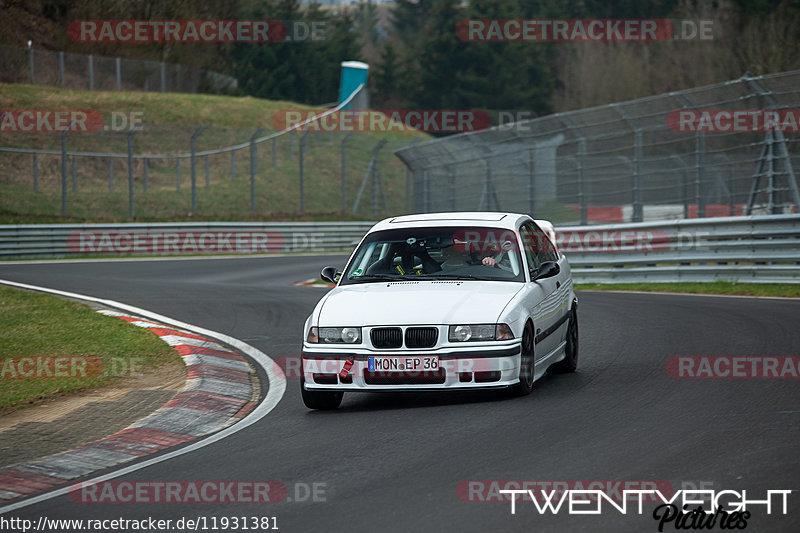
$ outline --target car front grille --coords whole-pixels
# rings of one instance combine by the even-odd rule
[[[409,348],[427,348],[435,346],[437,340],[438,334],[437,328],[428,327],[426,328],[408,328],[405,333],[405,345]]]
[[[370,335],[372,345],[376,348],[398,348],[402,346],[402,330],[399,328],[376,328],[371,330]]]

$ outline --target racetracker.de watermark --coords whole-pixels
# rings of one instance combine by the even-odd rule
[[[677,133],[695,133],[699,132],[716,133],[742,133],[775,131],[791,133],[800,133],[800,109],[765,110],[761,109],[681,109],[671,111],[667,116],[666,122],[669,129]]]
[[[538,497],[545,494],[563,495],[571,491],[586,490],[601,491],[614,501],[622,501],[626,498],[632,501],[637,496],[632,492],[627,493],[624,491],[648,491],[649,497],[644,501],[658,501],[653,492],[657,490],[669,497],[675,492],[671,482],[664,480],[511,480],[493,479],[495,480],[463,480],[456,486],[456,494],[459,500],[466,502],[510,502],[513,498],[509,491],[524,491],[518,496],[519,501],[532,502],[532,497]]]
[[[112,357],[105,361],[98,357],[92,356],[14,356],[3,358],[0,364],[0,379],[52,379],[67,378],[76,379],[102,377],[119,377],[132,375],[137,373],[145,367],[146,359],[138,357]]]
[[[328,483],[319,481],[309,482],[296,482],[288,484],[273,480],[255,481],[208,480],[178,481],[159,481],[107,481],[74,483],[69,490],[69,495],[72,501],[83,504],[174,504],[189,503],[212,504],[234,504],[238,503],[263,504],[284,502],[307,503],[319,503],[327,501]]]
[[[143,129],[144,111],[111,111],[106,119],[98,110],[54,110],[32,109],[0,110],[0,133],[90,133],[102,131],[118,132],[127,131],[138,125],[139,130]]]
[[[668,375],[674,378],[699,379],[796,379],[800,378],[800,356],[674,356],[667,359],[666,368]]]
[[[480,131],[491,127],[491,118],[487,112],[478,110],[390,110],[336,111],[324,114],[319,112],[304,110],[279,110],[273,116],[273,126],[279,130],[292,128],[300,132],[393,132],[423,131],[431,133],[451,133]]]
[[[299,379],[304,377],[306,381],[313,381],[315,374],[333,375],[342,373],[346,365],[346,361],[342,359],[309,359],[301,360],[301,356],[283,356],[275,359],[272,370],[282,372],[286,379]],[[390,378],[402,375],[406,379],[426,379],[432,372],[444,371],[450,374],[492,372],[495,368],[490,360],[484,358],[480,359],[440,359],[437,363],[435,369],[423,370],[422,368],[402,371],[384,370],[377,369],[369,371],[372,378],[381,377]],[[344,373],[344,378],[348,375],[352,366],[352,362]]]
[[[647,42],[676,40],[687,41],[709,41],[714,39],[713,21],[709,20],[628,19],[467,19],[456,23],[456,34],[462,41],[477,42]]]
[[[322,247],[322,235],[310,233],[236,230],[232,231],[77,231],[68,235],[66,244],[69,250],[74,253],[111,255],[122,254],[219,254],[225,253],[240,254],[312,250]]]
[[[238,20],[76,20],[69,24],[67,32],[72,41],[80,43],[100,43],[115,42],[140,44],[174,42],[179,43],[265,43],[319,41],[325,41],[326,21]]]

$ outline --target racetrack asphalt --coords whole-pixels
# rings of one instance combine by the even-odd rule
[[[580,360],[577,374],[548,376],[537,382],[530,397],[511,399],[501,392],[346,394],[341,409],[334,412],[311,412],[301,404],[298,380],[290,378],[284,399],[263,420],[209,446],[123,476],[125,481],[279,481],[289,490],[285,501],[267,504],[163,503],[90,504],[59,497],[7,513],[4,517],[47,518],[149,518],[275,516],[281,531],[322,531],[658,531],[648,503],[642,515],[630,510],[624,515],[606,505],[601,515],[540,515],[530,503],[520,502],[513,516],[508,502],[462,501],[470,495],[457,491],[471,480],[650,480],[669,483],[673,488],[747,489],[749,499],[763,499],[767,490],[800,488],[800,381],[793,379],[676,379],[667,374],[666,363],[672,356],[797,356],[800,345],[800,301],[700,296],[580,292]],[[300,354],[303,321],[326,289],[290,285],[294,282],[317,276],[323,265],[343,266],[345,256],[288,256],[255,258],[120,262],[64,262],[0,265],[0,278],[116,300],[232,336],[256,347],[274,359]],[[800,531],[800,497],[791,493],[787,516],[755,507],[748,523],[748,531]],[[302,498],[315,482],[319,490],[317,501]]]

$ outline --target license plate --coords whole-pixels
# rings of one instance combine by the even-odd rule
[[[368,356],[368,368],[370,372],[406,372],[435,371],[439,369],[439,356]]]

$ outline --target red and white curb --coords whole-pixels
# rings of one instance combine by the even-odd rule
[[[295,286],[318,287],[328,288],[332,288],[336,286],[335,284],[320,282],[323,281],[319,278],[311,278],[306,280],[300,281],[293,284]]]
[[[96,471],[123,464],[210,433],[214,434],[179,449],[120,469],[87,481],[87,483],[105,481],[200,448],[247,427],[262,418],[277,405],[285,390],[286,378],[274,361],[255,348],[234,338],[117,302],[23,284],[0,280],[4,284],[94,302],[124,311],[99,310],[104,314],[116,317],[152,331],[178,351],[187,367],[187,385],[169,402],[151,414],[115,434],[74,449],[31,461],[17,463],[0,468],[0,505],[4,500],[10,504],[0,508],[0,513],[5,512],[68,493],[69,486],[38,494],[73,479],[86,476]],[[264,399],[258,404],[253,389],[254,370],[243,356],[220,343],[225,344],[249,356],[267,375],[268,389]]]

